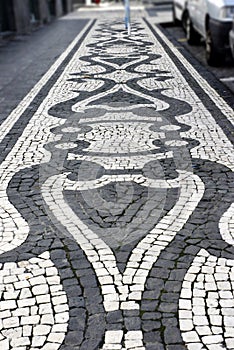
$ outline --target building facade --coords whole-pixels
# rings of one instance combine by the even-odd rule
[[[59,17],[73,10],[73,0],[0,0],[0,32],[3,36],[5,32],[6,33],[11,32],[19,34],[26,34],[30,33],[35,26],[43,24],[48,23],[55,17]]]

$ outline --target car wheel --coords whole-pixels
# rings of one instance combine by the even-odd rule
[[[210,29],[208,28],[206,32],[206,58],[208,65],[213,66],[220,66],[222,62],[223,57],[224,56],[220,54],[215,47]]]
[[[189,15],[189,13],[186,13],[185,16],[185,27],[187,40],[188,44],[193,45],[195,45],[199,43],[200,41],[200,36],[196,31],[193,26],[193,24]]]

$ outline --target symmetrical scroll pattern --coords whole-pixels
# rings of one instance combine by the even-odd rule
[[[233,210],[231,195],[227,190],[233,179],[234,154],[232,145],[223,131],[166,52],[159,37],[140,19],[133,21],[132,36],[127,35],[118,19],[98,20],[65,68],[41,103],[9,155],[4,161],[1,179],[6,199],[5,209],[18,216],[13,227],[0,207],[0,228],[3,232],[2,242],[8,237],[9,245],[1,244],[3,256],[8,261],[2,263],[2,288],[0,308],[2,344],[8,349],[24,348],[32,350],[67,349],[76,330],[75,344],[82,350],[106,349],[131,350],[146,350],[152,348],[151,327],[156,335],[152,346],[177,346],[182,349],[214,349],[214,344],[232,349],[233,308],[225,309],[224,303],[232,298],[232,261],[229,257],[234,253],[232,237]],[[166,266],[162,276],[154,272],[173,255],[175,259]],[[164,306],[165,293],[173,297],[174,306]],[[179,334],[175,340],[170,333],[168,319]],[[12,228],[18,238],[14,241],[6,231]],[[159,317],[159,322],[147,323],[147,317]],[[15,160],[17,167],[7,168]],[[173,272],[177,279],[172,284]],[[222,283],[230,289],[221,289]],[[174,271],[170,271],[172,262]]]

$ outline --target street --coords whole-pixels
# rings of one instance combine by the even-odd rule
[[[233,91],[183,47],[177,44],[178,35],[171,24],[171,14],[166,5],[156,9],[138,2],[131,3],[131,32],[125,29],[123,4],[119,2],[81,7],[48,25],[40,28],[29,36],[15,38],[0,47],[0,290],[0,350],[203,350],[234,349],[234,134]]]

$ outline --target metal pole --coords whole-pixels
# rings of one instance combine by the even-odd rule
[[[128,35],[131,35],[131,31],[130,18],[130,7],[129,0],[124,0],[125,2],[125,27],[128,31]]]

